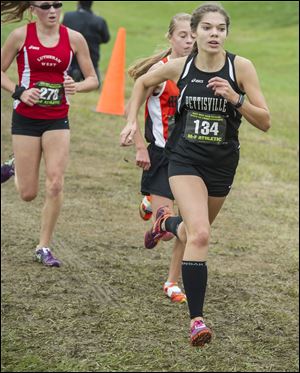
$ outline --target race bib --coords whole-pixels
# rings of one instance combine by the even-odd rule
[[[186,121],[184,136],[185,139],[191,142],[198,143],[214,144],[219,145],[225,143],[226,127],[227,122],[225,118],[221,115],[217,114],[207,114],[195,111],[188,111]]]
[[[37,104],[41,106],[52,106],[61,105],[64,91],[63,86],[63,84],[56,83],[38,82],[34,85],[40,89],[40,98]]]

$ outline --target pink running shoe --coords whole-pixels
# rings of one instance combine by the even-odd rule
[[[191,328],[190,337],[190,339],[192,346],[197,346],[202,347],[206,344],[210,342],[212,337],[212,331],[205,325],[203,321],[199,320],[195,320]]]
[[[172,216],[170,210],[167,206],[163,206],[158,209],[156,215],[156,220],[153,225],[153,226],[150,230],[145,233],[144,240],[144,244],[145,248],[150,249],[154,248],[162,237],[163,237],[169,232],[163,231],[162,231],[161,227],[161,223],[167,218],[171,216]]]

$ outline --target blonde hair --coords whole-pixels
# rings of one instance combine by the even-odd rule
[[[32,2],[28,1],[1,1],[1,23],[13,22],[17,22],[22,20],[25,11],[28,10],[31,5]]]
[[[226,32],[228,35],[230,23],[230,18],[228,14],[225,10],[220,4],[216,3],[204,3],[193,11],[191,18],[191,30],[194,34],[196,32],[198,25],[201,21],[203,17],[206,13],[215,12],[217,12],[224,16],[225,21],[226,25]],[[197,53],[198,51],[197,43],[195,42],[194,46],[193,47],[192,53]]]
[[[147,72],[150,68],[152,66],[164,58],[171,54],[172,48],[168,49],[149,57],[140,59],[136,61],[133,65],[129,67],[128,72],[129,76],[135,80],[139,77]],[[180,21],[191,21],[191,15],[186,13],[179,13],[175,15],[171,19],[166,37],[169,38],[172,36],[176,28],[177,23]]]

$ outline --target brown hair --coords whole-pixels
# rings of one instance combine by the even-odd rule
[[[228,35],[230,23],[230,18],[228,14],[225,10],[220,4],[216,3],[205,3],[200,6],[193,11],[191,19],[191,29],[193,33],[195,33],[197,29],[198,25],[201,21],[203,17],[206,13],[215,12],[217,12],[224,16],[226,25],[226,32]],[[195,42],[192,52],[197,53],[198,51],[197,43]]]
[[[133,65],[129,67],[128,72],[129,76],[135,80],[139,77],[147,72],[150,68],[152,66],[164,58],[171,54],[173,48],[168,48],[170,49],[165,50],[150,57],[140,59],[140,60],[136,61]],[[166,35],[167,38],[171,37],[175,30],[178,21],[191,21],[191,15],[186,13],[179,13],[174,15],[171,20],[169,26],[168,31]]]
[[[24,12],[30,8],[31,2],[29,1],[1,1],[1,23],[12,22],[17,22],[22,20],[23,18]]]

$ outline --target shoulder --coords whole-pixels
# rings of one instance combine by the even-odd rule
[[[252,62],[248,59],[237,55],[235,58],[234,62],[236,70],[241,72],[245,72],[249,71],[249,70],[254,68],[254,66]]]
[[[26,36],[27,30],[27,25],[28,27],[27,23],[26,25],[19,27],[12,31],[10,35],[14,38],[19,39]]]
[[[73,30],[68,27],[66,27],[66,28],[68,32],[69,38],[72,48],[75,52],[79,49],[86,45],[86,41],[82,34],[80,32]]]
[[[236,56],[234,63],[235,67],[235,71],[239,87],[244,91],[245,91],[245,86],[248,81],[253,81],[257,80],[257,75],[255,67],[251,60],[245,58],[240,56]]]
[[[180,70],[182,70],[187,60],[188,56],[184,56],[186,57],[182,57],[171,59],[166,63],[164,65],[167,69]]]
[[[75,42],[75,43],[79,42],[83,40],[85,40],[82,34],[79,32],[70,28],[65,26],[68,32],[69,36],[71,42]]]
[[[27,23],[26,25],[19,27],[13,30],[9,35],[6,41],[8,43],[13,44],[18,48],[20,48],[24,43],[26,38],[27,32]]]
[[[163,61],[158,61],[158,62],[151,66],[148,71],[153,71],[162,66],[163,65],[164,65]]]
[[[188,57],[179,57],[181,58],[171,59],[167,62],[168,63],[162,64],[156,69],[157,71],[156,75],[166,79],[163,80],[172,80],[177,83],[181,75]]]

